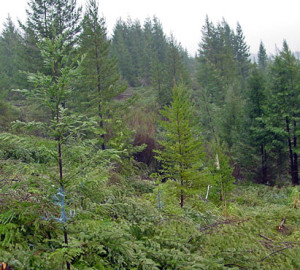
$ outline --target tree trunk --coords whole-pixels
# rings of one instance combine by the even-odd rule
[[[63,170],[62,155],[62,151],[61,134],[59,134],[56,139],[58,143],[58,157],[59,173],[59,177],[61,189],[62,191],[64,190],[63,183]],[[60,122],[60,116],[59,105],[57,102],[56,107],[56,122],[58,126]],[[64,241],[67,247],[68,245],[68,237],[66,228],[64,225],[63,229],[64,235]],[[57,83],[57,69],[55,64],[54,66],[54,70],[53,74],[55,83]],[[71,269],[70,264],[69,262],[66,262],[67,270],[69,270]],[[65,217],[65,210],[63,207],[63,214]],[[61,196],[63,196],[64,196],[64,193],[65,192],[60,192],[62,193]],[[64,197],[63,197],[63,201],[64,199]]]
[[[104,125],[103,120],[102,110],[101,101],[101,80],[100,75],[101,71],[100,66],[98,62],[99,57],[98,52],[98,46],[96,40],[95,43],[95,53],[96,63],[97,81],[97,88],[99,100],[98,109],[99,122],[99,126],[102,130]],[[106,149],[104,141],[105,134],[101,134],[100,136],[102,140],[101,149],[104,150]]]
[[[294,180],[293,185],[299,185],[298,166],[298,157],[297,153],[294,152],[293,157],[294,155],[294,161],[293,180]]]
[[[61,188],[62,193],[61,196],[64,196],[63,177],[63,173],[62,154],[62,150],[61,146],[62,146],[61,142],[61,138],[59,135],[57,139],[58,143],[58,157],[59,173],[59,177]],[[66,245],[67,247],[68,245],[68,236],[67,231],[65,226],[65,224],[63,228],[64,236],[64,241]],[[62,215],[64,218],[63,222],[65,223],[66,222],[65,217],[65,207],[63,204]],[[68,262],[66,262],[67,269],[70,270],[70,263]],[[57,111],[57,123],[59,123],[59,111]],[[63,200],[65,199],[63,198],[62,198]]]
[[[183,186],[183,182],[181,179],[181,183],[180,198],[180,207],[183,208],[184,204],[184,199],[183,188],[182,190]]]
[[[66,228],[64,226],[64,241],[66,245],[67,247],[68,245],[68,236]],[[70,270],[71,269],[70,264],[69,262],[66,262],[67,269]]]
[[[261,167],[262,171],[261,178],[261,182],[262,184],[266,184],[267,182],[267,153],[265,149],[264,144],[261,144]]]
[[[290,164],[290,168],[291,180],[293,185],[296,185],[295,181],[296,182],[295,176],[294,169],[295,171],[294,164],[294,156],[293,152],[291,138],[290,133],[289,120],[287,116],[286,118],[286,130],[288,133],[288,142],[289,154]],[[298,175],[298,172],[297,173]]]
[[[98,107],[98,115],[100,120],[99,121],[99,126],[102,130],[104,128],[103,117],[102,113],[101,112],[101,106],[99,102]],[[106,149],[104,139],[105,139],[105,135],[103,134],[100,135],[100,136],[102,140],[101,147],[102,150],[105,150]]]
[[[293,163],[294,167],[293,170],[293,185],[299,185],[298,166],[298,156],[296,152],[294,150],[293,157]],[[296,120],[294,120],[293,123],[294,132],[293,141],[293,146],[295,150],[297,148],[297,144],[296,129]]]

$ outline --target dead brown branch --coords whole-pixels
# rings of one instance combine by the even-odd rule
[[[259,234],[259,236],[267,240],[268,241],[273,241],[273,240],[261,234]]]
[[[272,250],[272,252],[260,260],[261,262],[265,260],[269,257],[275,254],[283,251],[287,249],[295,248],[296,247],[300,247],[300,242],[296,242],[280,241],[275,241],[265,236],[260,234],[259,236],[265,239],[267,241],[259,241],[260,243],[268,249]],[[281,222],[281,226],[283,226],[285,219]]]
[[[236,224],[238,225],[244,222],[249,221],[250,218],[242,220],[232,219],[226,219],[226,220],[214,223],[208,225],[200,228],[200,232],[206,232],[207,230],[207,233],[212,233],[212,231],[218,228],[223,225],[230,224],[238,223]]]

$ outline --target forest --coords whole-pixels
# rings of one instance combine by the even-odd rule
[[[275,55],[268,55],[262,41],[256,56],[252,58],[240,23],[233,27],[224,18],[215,24],[207,16],[199,30],[202,34],[197,54],[192,57],[174,36],[165,34],[158,17],[149,18],[142,22],[131,18],[117,20],[111,37],[107,32],[106,23],[97,0],[87,0],[84,10],[75,0],[27,0],[26,21],[15,24],[9,16],[0,35],[0,270],[61,269],[129,269],[133,270],[194,269],[300,269],[300,197],[298,160],[300,132],[300,60],[285,41]]]

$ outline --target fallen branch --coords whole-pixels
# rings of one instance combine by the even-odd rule
[[[227,267],[234,266],[241,268],[239,269],[246,269],[246,270],[249,268],[244,267],[234,263],[230,263],[232,264],[226,264],[223,266]]]
[[[14,182],[12,181],[16,182],[20,182],[21,180],[22,179],[17,179],[3,178],[5,179],[0,179],[0,181],[11,181]]]
[[[239,223],[237,224],[239,225],[241,223],[248,221],[250,218],[242,220],[234,220],[236,219],[230,220],[228,219],[224,221],[218,222],[208,225],[204,227],[199,228],[200,232],[204,232],[210,230],[216,229],[222,225],[227,224]]]
[[[289,248],[293,248],[295,246],[288,246],[286,247],[285,247],[270,253],[270,254],[266,256],[262,259],[260,261],[262,262],[263,261],[272,255],[276,253],[280,252]]]
[[[259,236],[267,240],[268,241],[274,242],[273,241],[273,240],[261,234],[259,234]]]

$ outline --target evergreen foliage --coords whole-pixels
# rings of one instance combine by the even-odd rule
[[[65,202],[65,190],[67,183],[64,174],[65,167],[63,166],[64,154],[64,150],[63,148],[67,140],[73,136],[79,121],[69,116],[65,107],[67,99],[71,92],[70,83],[78,74],[80,62],[75,59],[71,59],[72,51],[70,52],[63,39],[62,35],[58,35],[54,40],[48,38],[43,41],[41,45],[41,53],[44,59],[44,64],[47,70],[51,71],[50,75],[40,73],[28,75],[28,79],[34,86],[34,91],[29,91],[25,90],[21,92],[30,97],[30,96],[39,101],[51,111],[51,117],[49,122],[50,124],[50,135],[57,143],[57,151],[55,155],[58,167],[57,170],[56,182],[59,186],[59,191],[57,194],[59,203],[61,208],[61,214],[59,220],[64,224],[63,227],[64,242],[67,248],[68,246],[68,235],[65,224],[66,223]],[[71,269],[69,259],[63,254],[62,259],[66,261],[67,269]]]
[[[270,168],[268,168],[268,154],[266,148],[268,138],[266,132],[264,123],[260,120],[264,115],[264,107],[266,104],[267,89],[266,91],[267,83],[265,77],[262,72],[260,72],[261,69],[255,66],[249,79],[249,93],[246,106],[247,106],[248,120],[245,127],[249,135],[245,137],[245,140],[249,140],[244,144],[250,147],[246,147],[245,158],[250,157],[257,162],[253,164],[253,168],[248,168],[248,170],[253,170],[252,175],[256,177],[258,182],[266,184],[270,178]]]
[[[112,37],[108,36],[104,18],[98,15],[101,10],[96,0],[88,0],[83,18],[75,0],[28,0],[27,21],[16,27],[8,16],[0,36],[0,268],[27,269],[219,269],[300,269],[299,251],[300,243],[300,200],[298,160],[299,150],[299,61],[284,41],[282,50],[273,57],[268,56],[261,41],[256,64],[249,61],[249,48],[240,24],[233,30],[225,19],[214,25],[207,17],[202,32],[198,55],[193,59],[173,36],[165,36],[162,25],[156,17],[146,19],[143,23],[130,20],[117,22]]]
[[[151,85],[158,91],[158,103],[162,106],[170,103],[172,89],[176,83],[189,83],[190,77],[188,73],[188,68],[185,59],[188,58],[187,53],[176,40],[172,36],[168,40],[163,31],[162,26],[156,17],[152,19],[147,19],[142,27],[140,22],[136,20],[134,22],[130,19],[126,22],[119,20],[115,27],[112,42],[112,53],[118,58],[120,71],[130,86],[146,86]]]
[[[228,216],[228,206],[231,193],[234,188],[233,184],[234,182],[233,169],[230,165],[230,161],[229,157],[222,152],[221,147],[217,147],[216,151],[216,160],[212,170],[213,178],[213,182],[211,187],[212,189],[212,194],[216,203],[218,204],[221,203],[223,207],[223,213]],[[208,198],[209,193],[207,193]]]
[[[199,45],[198,60],[198,69],[197,73],[198,89],[195,93],[195,97],[199,108],[199,119],[207,133],[206,139],[215,141],[221,139],[236,153],[234,142],[240,141],[241,124],[243,121],[243,107],[245,96],[245,90],[247,86],[246,79],[249,75],[250,66],[249,55],[249,47],[246,45],[244,36],[240,25],[237,24],[236,32],[231,28],[224,18],[222,22],[214,25],[207,16],[202,32],[202,40]]]
[[[258,66],[261,71],[266,71],[268,63],[268,58],[266,50],[263,43],[261,42],[259,47],[258,58]]]
[[[105,150],[105,133],[107,133],[107,127],[105,127],[105,119],[107,119],[112,100],[125,90],[125,85],[121,82],[116,59],[110,56],[109,51],[110,47],[110,43],[107,37],[105,23],[104,19],[99,17],[99,9],[96,1],[92,0],[88,2],[88,3],[86,12],[82,24],[83,31],[80,37],[80,42],[82,54],[85,54],[85,60],[83,64],[82,78],[80,80],[80,89],[78,93],[82,98],[78,100],[77,96],[75,102],[80,100],[80,104],[77,104],[81,111],[87,111],[92,116],[97,114],[97,121],[101,138],[101,148]]]
[[[77,8],[77,4],[76,0],[28,0],[28,7],[26,11],[27,16],[26,23],[19,22],[21,28],[23,32],[23,49],[25,53],[22,54],[22,59],[23,65],[22,70],[28,72],[36,73],[37,72],[50,72],[45,70],[39,45],[44,39],[54,40],[57,36],[61,36],[65,44],[70,51],[77,42],[78,36],[81,30],[80,24],[81,18],[81,8]]]
[[[56,35],[61,35],[68,45],[73,45],[80,30],[80,24],[81,8],[77,9],[76,4],[76,0],[48,0],[44,1],[34,0],[30,0],[28,3],[28,9],[26,10],[27,18],[26,25],[22,25],[22,28],[29,33],[32,33],[40,42],[43,38],[54,39]]]
[[[169,106],[164,108],[161,113],[165,120],[160,123],[165,130],[165,134],[164,139],[159,141],[159,143],[163,150],[157,150],[158,155],[157,159],[162,162],[162,172],[165,177],[178,182],[178,187],[180,195],[180,206],[184,207],[184,199],[189,192],[189,189],[198,189],[201,185],[201,179],[203,176],[199,170],[203,170],[204,154],[199,136],[193,128],[193,113],[187,88],[182,85],[173,87],[173,100]]]
[[[0,84],[1,96],[7,98],[11,98],[11,90],[25,84],[26,79],[24,75],[19,72],[23,64],[21,55],[22,53],[22,38],[18,30],[12,21],[10,17],[8,17],[4,25],[4,28],[1,34],[0,41]]]
[[[289,49],[287,43],[284,41],[282,50],[280,53],[274,60],[271,70],[272,79],[271,80],[271,91],[267,108],[267,112],[266,121],[268,121],[268,128],[275,133],[276,139],[271,142],[273,146],[277,145],[284,148],[289,157],[290,172],[291,176],[291,181],[293,185],[299,185],[298,168],[298,156],[297,151],[298,145],[297,141],[298,133],[297,123],[299,118],[299,64],[295,57]]]

